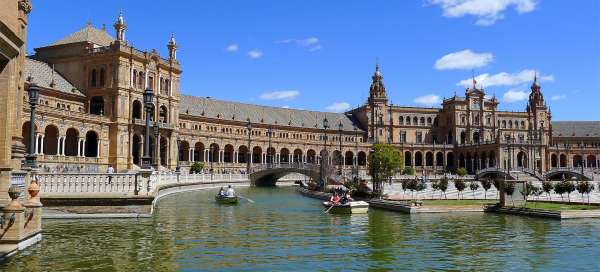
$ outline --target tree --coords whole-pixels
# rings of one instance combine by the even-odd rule
[[[407,179],[403,179],[402,181],[401,179],[401,186],[403,190],[404,195],[405,193],[408,188],[409,190],[409,184],[411,180]]]
[[[514,207],[514,202],[513,195],[515,188],[515,183],[510,181],[505,181],[504,183],[504,187],[503,189],[506,195],[508,195],[511,197],[511,201]]]
[[[575,184],[571,181],[567,181],[569,180],[563,182],[566,184],[564,185],[565,191],[568,195],[568,202],[570,202],[570,193],[574,192],[575,190]]]
[[[492,184],[492,182],[489,178],[485,178],[480,181],[480,182],[484,191],[484,199],[487,199],[487,191],[491,188]]]
[[[415,179],[413,179],[409,180],[408,185],[407,183],[407,187],[411,192],[411,198],[415,197],[414,196],[414,190],[415,192],[418,188],[418,181],[416,177]]]
[[[475,181],[471,181],[469,185],[470,190],[472,191],[473,199],[475,199],[475,191],[479,189],[479,183],[478,183]]]
[[[438,180],[434,180],[431,182],[432,192],[432,197],[430,198],[434,199],[435,192],[439,189],[439,182]],[[441,194],[440,197],[441,199]]]
[[[403,175],[414,175],[415,173],[415,169],[409,166],[410,167],[405,167],[402,172]]]
[[[535,190],[535,187],[532,182],[529,181],[524,184],[523,190],[520,191],[520,192],[524,198],[525,203],[525,205],[528,199],[528,196],[533,195]]]
[[[201,172],[204,168],[204,163],[198,162],[194,162],[190,168],[190,174],[197,173]]]
[[[554,185],[554,192],[560,195],[561,199],[561,201],[564,201],[563,194],[566,192],[565,187],[564,181],[561,181]]]
[[[583,203],[584,201],[584,194],[587,194],[588,196],[588,205],[589,203],[589,193],[593,191],[594,189],[594,185],[591,183],[587,181],[580,181],[577,185],[576,187],[577,191],[581,194],[582,200]]]
[[[404,164],[403,157],[392,145],[386,144],[373,144],[373,151],[369,157],[369,173],[372,178],[374,194],[379,195],[383,194],[383,182],[396,173],[401,170]]]
[[[454,185],[455,187],[458,191],[458,198],[461,199],[462,192],[466,187],[466,185],[463,179],[457,179],[454,181]]]
[[[444,194],[444,198],[446,198],[447,200],[446,191],[448,187],[449,182],[448,178],[444,176],[444,177],[441,178],[438,183],[438,188],[440,191],[440,199],[442,193]]]
[[[466,169],[462,167],[455,170],[456,174],[457,175],[461,177],[463,177],[467,175],[468,173]]]
[[[542,184],[542,189],[548,196],[551,201],[551,197],[550,192],[553,190],[554,186],[552,182],[550,181],[543,181]]]

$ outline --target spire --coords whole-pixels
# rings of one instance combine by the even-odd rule
[[[117,19],[114,25],[113,25],[115,29],[116,33],[116,40],[120,42],[126,41],[125,40],[125,33],[126,25],[124,22],[122,11],[120,11]]]
[[[174,33],[171,33],[171,36],[169,41],[167,45],[167,47],[169,51],[169,60],[176,60],[176,54],[177,44],[174,35]]]
[[[537,72],[535,72],[533,82],[531,88],[531,92],[529,96],[529,105],[530,105],[532,109],[538,107],[545,107],[545,104],[543,94],[541,91],[541,87],[537,82]]]

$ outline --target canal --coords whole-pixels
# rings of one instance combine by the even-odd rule
[[[159,201],[154,218],[134,220],[44,220],[44,240],[1,264],[0,271],[208,271],[234,270],[242,271],[273,270],[303,271],[328,270],[460,270],[491,271],[558,270],[600,271],[600,220],[586,220],[560,221],[480,213],[409,215],[370,209],[369,215],[337,216],[323,214],[319,201],[301,196],[289,187],[275,188],[240,188],[239,192],[255,202],[244,201],[238,206],[215,205],[213,198],[215,190],[189,192],[168,196]]]

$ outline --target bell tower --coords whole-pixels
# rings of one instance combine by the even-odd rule
[[[169,51],[169,60],[174,61],[176,60],[176,56],[177,44],[174,37],[174,35],[172,32],[171,37],[167,45],[167,47]]]
[[[382,74],[378,63],[377,62],[375,71],[372,77],[372,83],[371,81],[368,103],[370,112],[369,115],[369,138],[375,142],[386,142],[389,138],[388,123],[386,120],[388,116],[388,100]]]
[[[529,128],[528,129],[528,134],[534,142],[537,148],[534,148],[534,161],[537,171],[541,172],[546,171],[546,166],[543,162],[545,161],[545,148],[551,141],[551,114],[546,106],[541,88],[537,81],[537,74],[536,74],[533,81],[526,110],[528,115]]]

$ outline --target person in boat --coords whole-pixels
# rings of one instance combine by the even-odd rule
[[[330,198],[330,203],[334,205],[335,205],[339,204],[340,200],[340,198],[338,194],[334,191],[331,197]]]
[[[218,193],[219,196],[224,196],[225,194],[224,188],[222,187],[220,187],[220,189]]]
[[[354,200],[350,197],[350,195],[349,191],[346,191],[343,195],[340,201],[341,204],[346,204]]]
[[[226,192],[226,196],[231,197],[235,197],[235,192],[231,185],[229,185],[227,190]]]

